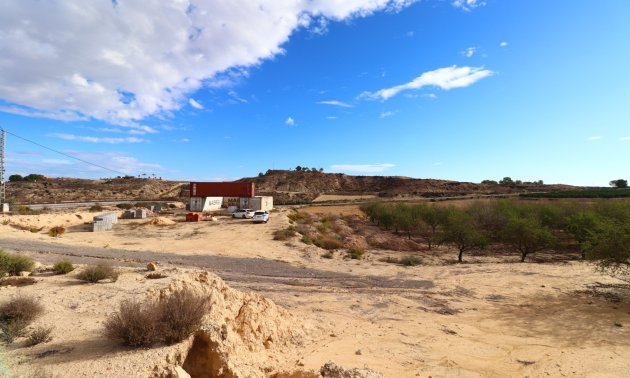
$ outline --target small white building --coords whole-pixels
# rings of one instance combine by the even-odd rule
[[[190,211],[200,212],[216,210],[221,209],[223,202],[223,197],[190,197]]]
[[[269,210],[273,209],[273,196],[256,196],[254,197],[241,197],[239,205],[241,209],[248,209],[269,211]]]

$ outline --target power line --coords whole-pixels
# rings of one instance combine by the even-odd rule
[[[90,165],[109,171],[120,174],[124,176],[128,174],[123,172],[122,172],[109,168],[103,166],[98,164],[87,161],[82,159],[60,151],[54,149],[28,139],[15,134],[5,129],[3,129],[6,133],[23,140],[30,143],[64,156],[77,160],[86,164]]]

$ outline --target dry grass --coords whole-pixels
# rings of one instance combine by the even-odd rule
[[[9,278],[4,278],[0,280],[0,286],[13,286],[17,287],[26,286],[32,285],[36,283],[35,279],[31,277],[7,277]]]
[[[275,230],[273,240],[278,240],[283,241],[293,237],[297,234],[294,227],[290,226],[288,229]]]
[[[99,265],[88,266],[76,276],[79,280],[92,283],[95,283],[105,279],[111,279],[112,281],[116,281],[118,277],[119,273],[111,266],[106,264],[97,264]]]
[[[75,268],[71,261],[67,260],[58,260],[54,265],[52,269],[57,274],[66,274],[74,270]]]
[[[26,346],[30,347],[33,346],[51,341],[52,339],[51,332],[52,334],[53,327],[39,327],[32,331],[29,335],[26,341]]]
[[[157,272],[153,272],[146,275],[145,278],[150,279],[158,279],[167,278],[168,276],[164,274]]]
[[[66,229],[62,226],[57,226],[50,228],[47,234],[52,237],[58,237],[65,233]]]
[[[0,330],[2,339],[8,343],[12,343],[17,337],[25,336],[25,330],[33,321],[43,313],[44,309],[42,305],[34,299],[29,297],[17,297],[5,303],[0,306]]]

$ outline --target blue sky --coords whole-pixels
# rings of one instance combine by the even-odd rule
[[[270,168],[287,169],[299,165],[352,174],[396,175],[478,182],[505,177],[559,183],[605,186],[611,179],[630,178],[630,48],[630,3],[625,1],[487,1],[331,0],[250,2],[186,1],[48,2],[9,0],[0,5],[0,75],[0,125],[13,134],[125,174],[144,173],[181,180],[227,180],[256,175]],[[10,134],[7,138],[7,174],[39,172],[50,176],[109,177],[119,174],[82,163],[24,141]]]

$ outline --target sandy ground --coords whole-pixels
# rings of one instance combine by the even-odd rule
[[[332,278],[307,285],[296,279],[283,283],[232,277],[227,283],[243,291],[256,291],[286,308],[295,316],[308,322],[313,330],[304,345],[287,354],[283,364],[305,369],[317,369],[329,359],[347,367],[371,367],[389,377],[439,376],[488,377],[524,376],[622,377],[630,370],[630,287],[622,281],[596,272],[591,265],[577,261],[557,263],[512,263],[510,259],[469,258],[467,264],[451,264],[448,259],[425,259],[427,264],[414,267],[405,267],[378,261],[384,251],[368,251],[365,260],[324,259],[319,248],[304,245],[296,239],[283,242],[271,240],[273,231],[287,226],[286,210],[272,213],[269,224],[253,224],[249,221],[220,218],[215,222],[179,223],[169,226],[142,225],[147,221],[122,220],[112,232],[94,233],[86,231],[83,223],[94,215],[87,212],[46,214],[31,216],[0,216],[0,237],[17,242],[39,241],[59,245],[165,252],[182,255],[251,257],[288,262],[293,266],[314,269],[357,277],[376,276],[401,282],[430,281],[430,286],[343,286],[334,281],[344,278]],[[53,309],[59,309],[85,294],[93,301],[108,297],[111,303],[120,296],[141,294],[146,288],[135,285],[143,279],[131,273],[105,294],[90,294],[90,286],[56,283],[54,291],[47,294]],[[84,318],[69,339],[80,344],[90,339],[102,313],[97,316]],[[8,351],[9,365],[16,364],[32,352],[25,349]],[[53,239],[44,233],[54,225],[68,226],[68,233]],[[36,288],[40,283],[31,287],[0,289],[0,299]],[[11,224],[45,228],[37,233],[13,228]],[[55,359],[36,361],[44,367],[55,369]],[[62,341],[67,335],[57,329],[55,336]],[[98,358],[94,354],[69,358]],[[98,357],[107,360],[107,353]]]

